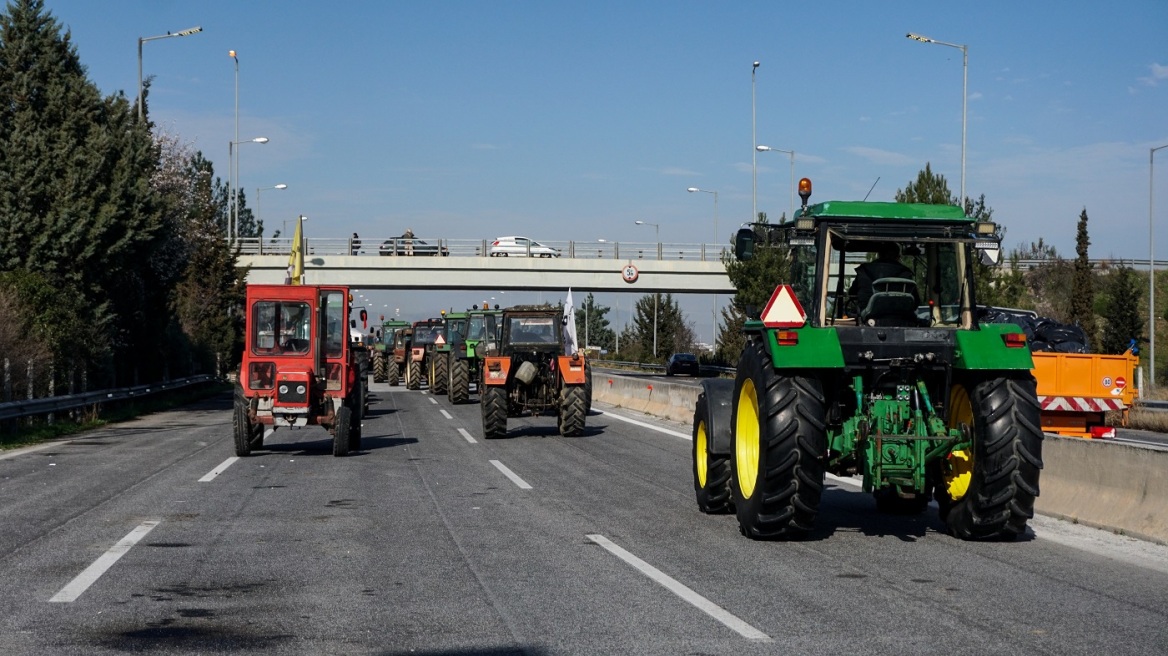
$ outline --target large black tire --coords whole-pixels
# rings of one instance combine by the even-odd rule
[[[253,438],[253,429],[249,421],[246,398],[237,395],[234,402],[233,423],[233,428],[235,447],[235,453],[237,457],[250,457]]]
[[[505,387],[492,385],[485,387],[480,396],[480,401],[484,435],[487,440],[505,436],[507,431],[508,405],[507,391]]]
[[[396,386],[399,384],[400,374],[399,366],[394,358],[389,357],[387,367],[387,381],[390,386]]]
[[[961,428],[973,441],[973,451],[960,451],[941,461],[936,494],[941,516],[950,534],[961,539],[1013,539],[1025,532],[1027,521],[1033,516],[1035,499],[1039,493],[1039,475],[1042,468],[1042,447],[1041,412],[1036,396],[1036,381],[1031,375],[971,381],[970,387],[954,384],[950,397],[950,426]]]
[[[376,351],[373,355],[373,382],[387,382],[387,360],[386,353],[382,351]]]
[[[431,374],[428,383],[432,394],[443,395],[447,393],[448,373],[448,353],[435,353],[431,358]]]
[[[711,414],[712,410],[706,394],[702,392],[699,396],[695,407],[692,438],[693,446],[692,456],[694,485],[698,507],[702,512],[710,514],[723,514],[731,511],[731,459],[729,455],[710,453],[712,435],[711,428],[714,424]]]
[[[812,529],[819,507],[825,474],[823,460],[826,450],[826,407],[821,385],[817,379],[795,375],[791,372],[776,372],[769,356],[757,341],[751,341],[744,350],[738,366],[733,403],[732,476],[731,482],[732,498],[742,534],[752,538],[802,537]]]
[[[564,385],[560,390],[559,428],[561,435],[568,437],[578,436],[582,434],[585,426],[587,412],[586,407],[585,389],[583,385]]]
[[[361,447],[362,429],[362,425],[363,417],[359,418],[354,415],[350,427],[348,439],[348,444],[349,452],[359,451]]]
[[[350,438],[350,434],[353,418],[351,409],[347,406],[341,406],[337,411],[333,428],[333,455],[337,457],[347,456],[349,452]]]
[[[585,359],[585,381],[584,385],[585,393],[585,414],[589,414],[592,408],[593,390],[592,369],[589,360]]]
[[[469,399],[470,391],[469,365],[466,359],[458,358],[453,358],[450,362],[449,370],[448,393],[451,403],[456,404],[466,403]]]
[[[422,373],[420,361],[410,360],[407,365],[406,380],[406,388],[409,390],[419,390],[420,388]]]

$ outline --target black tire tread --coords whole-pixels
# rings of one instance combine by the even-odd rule
[[[385,352],[378,351],[373,353],[373,382],[386,382],[387,378],[387,358]]]
[[[350,441],[350,434],[353,418],[351,409],[347,406],[341,406],[338,410],[334,419],[333,434],[333,455],[338,458],[349,455]]]
[[[449,383],[447,392],[451,403],[456,404],[466,403],[469,400],[470,388],[469,365],[466,359],[459,358],[453,358],[450,363],[449,368]]]
[[[573,437],[583,434],[586,420],[586,397],[584,385],[565,385],[561,388],[560,397],[559,420],[559,429],[562,436]]]
[[[400,381],[400,372],[398,364],[391,356],[388,360],[387,367],[386,382],[391,386],[397,386]]]
[[[731,475],[731,457],[726,454],[714,454],[709,452],[709,427],[713,425],[710,419],[710,410],[706,394],[702,393],[698,398],[695,408],[692,433],[692,471],[697,504],[701,512],[708,514],[726,514],[733,510],[730,485]],[[706,421],[707,433],[706,456],[706,485],[702,486],[698,473],[698,441],[697,436],[699,424]]]
[[[233,414],[233,429],[235,448],[235,456],[240,457],[250,457],[253,436],[251,427],[248,418],[246,401],[238,395],[235,400]]]
[[[421,378],[422,374],[420,361],[411,360],[407,366],[408,368],[406,380],[406,388],[409,390],[419,390],[420,388]]]
[[[487,440],[505,436],[507,431],[508,406],[507,389],[502,386],[488,386],[482,391],[480,401],[484,435]]]

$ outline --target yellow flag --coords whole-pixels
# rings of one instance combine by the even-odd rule
[[[286,282],[293,285],[302,285],[304,263],[303,246],[302,248],[303,236],[302,228],[303,220],[303,216],[299,216],[297,220],[296,228],[293,239],[288,268],[288,276]]]

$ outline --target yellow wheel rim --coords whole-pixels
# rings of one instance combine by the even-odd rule
[[[962,499],[968,491],[972,479],[973,467],[973,453],[971,449],[963,449],[950,453],[944,466],[943,480],[945,491],[951,500],[956,501]],[[950,428],[959,428],[966,424],[972,430],[974,423],[972,404],[966,389],[960,385],[953,385],[950,397]]]
[[[706,485],[708,472],[707,445],[707,439],[706,426],[704,421],[700,421],[697,427],[695,439],[695,459],[696,473],[699,485],[704,489]]]
[[[746,378],[739,393],[738,406],[735,430],[735,468],[739,489],[744,499],[749,499],[754,491],[759,470],[760,436],[759,406],[757,393],[753,380]]]

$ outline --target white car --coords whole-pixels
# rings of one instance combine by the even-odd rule
[[[510,236],[506,237],[500,237],[493,241],[489,250],[489,255],[493,257],[506,257],[510,256],[519,257],[527,257],[529,253],[533,257],[560,257],[560,251],[525,237],[517,236]]]

